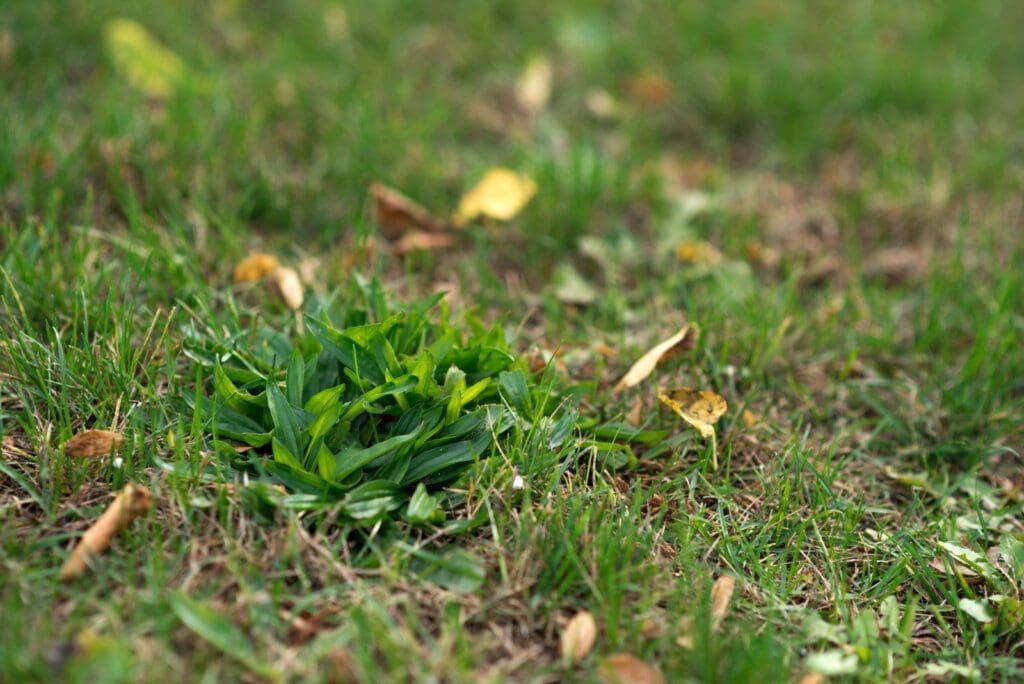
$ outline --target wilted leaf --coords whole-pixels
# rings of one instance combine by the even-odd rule
[[[555,287],[554,293],[557,299],[564,303],[578,305],[588,305],[596,301],[599,295],[597,289],[582,276],[570,263],[566,262],[558,267],[552,277]]]
[[[572,617],[563,630],[560,641],[560,655],[564,661],[578,662],[585,658],[591,650],[596,640],[597,626],[593,617],[588,611],[581,611]]]
[[[118,450],[123,442],[123,436],[116,432],[104,430],[86,430],[72,437],[65,445],[64,451],[66,455],[75,458],[90,458],[109,455]]]
[[[472,189],[463,196],[454,218],[456,225],[462,225],[481,216],[507,221],[516,216],[534,196],[537,190],[536,183],[528,176],[503,168],[491,168]]]
[[[280,674],[268,665],[262,662],[245,634],[224,615],[180,593],[170,595],[169,601],[172,610],[186,627],[226,655],[236,660],[253,672],[264,678],[276,681],[281,679]]]
[[[735,581],[731,576],[723,575],[716,580],[711,591],[711,607],[712,629],[717,630],[720,626],[726,614],[728,607],[735,585]]]
[[[990,604],[987,600],[975,600],[963,598],[958,603],[959,609],[966,613],[980,623],[987,623],[992,621],[995,617],[992,612]]]
[[[535,57],[528,62],[516,83],[515,92],[516,100],[523,112],[529,115],[535,115],[542,111],[547,105],[551,92],[553,73],[550,61],[543,57]]]
[[[179,56],[160,43],[139,23],[126,19],[113,19],[106,24],[104,33],[107,52],[115,69],[135,88],[151,98],[167,98],[181,85],[186,74],[185,66]]]
[[[677,333],[653,347],[634,363],[614,388],[613,393],[617,393],[624,389],[632,387],[638,384],[648,377],[661,362],[668,359],[681,352],[693,349],[696,343],[698,332],[694,326],[686,324]]]
[[[898,471],[894,468],[890,466],[886,466],[883,470],[886,476],[898,483],[907,487],[923,489],[930,489],[930,484],[926,473],[910,473]]]
[[[93,558],[107,549],[111,544],[114,536],[126,527],[131,521],[145,513],[149,509],[151,502],[151,495],[148,489],[140,485],[129,483],[106,510],[84,534],[61,569],[59,576],[61,581],[67,581],[84,572]]]
[[[618,653],[609,656],[602,664],[598,672],[600,679],[607,684],[663,684],[666,680],[660,669],[644,662],[632,655],[624,653]]]
[[[380,183],[375,183],[369,188],[374,201],[374,212],[375,220],[385,237],[391,240],[396,240],[410,230],[439,231],[444,230],[444,223],[422,206],[398,191]]]
[[[679,260],[691,264],[701,266],[711,266],[719,264],[723,261],[723,255],[715,246],[705,241],[685,241],[678,244],[676,248],[676,254]]]
[[[920,671],[923,674],[944,681],[954,681],[954,676],[962,678],[967,681],[980,681],[981,677],[981,671],[976,668],[960,664],[940,661],[926,664]]]
[[[854,654],[837,649],[831,650],[812,654],[807,657],[806,666],[812,670],[826,676],[837,676],[856,673],[859,658]]]
[[[234,281],[239,284],[257,282],[271,274],[277,269],[281,267],[281,263],[276,256],[263,253],[253,253],[239,262],[234,271]]]
[[[455,245],[456,237],[450,233],[440,232],[414,231],[404,235],[393,245],[397,254],[404,254],[415,251],[429,251],[447,249]]]
[[[668,406],[688,423],[698,430],[704,438],[712,438],[714,434],[714,425],[727,409],[727,404],[722,397],[711,391],[686,388],[668,390],[658,389],[658,399]]]
[[[287,267],[279,267],[271,274],[275,285],[280,295],[288,308],[296,311],[302,308],[304,297],[304,292],[302,283],[298,274],[293,268]]]

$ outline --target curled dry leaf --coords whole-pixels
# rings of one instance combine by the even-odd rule
[[[537,188],[535,181],[525,174],[520,174],[505,168],[491,168],[473,188],[464,195],[455,214],[454,221],[457,226],[461,226],[480,216],[506,221],[516,216],[536,194]]]
[[[149,509],[151,502],[151,495],[148,489],[140,485],[129,483],[106,510],[84,534],[61,569],[59,576],[61,581],[68,581],[84,572],[92,558],[106,550],[111,544],[113,537],[127,526],[133,520],[142,515]]]
[[[711,607],[712,629],[717,630],[720,626],[727,612],[730,600],[734,590],[735,582],[731,576],[723,575],[716,580],[711,591]]]
[[[602,664],[598,672],[601,679],[606,684],[664,684],[666,680],[662,672],[658,667],[647,664],[631,654],[618,653],[609,656]]]
[[[370,190],[374,203],[374,214],[376,223],[385,237],[390,240],[395,240],[411,230],[430,231],[441,231],[445,229],[444,222],[434,216],[425,208],[397,190],[380,183],[372,183]]]
[[[613,393],[617,393],[624,389],[632,387],[638,384],[648,377],[661,362],[671,358],[679,353],[693,349],[696,343],[698,332],[697,328],[687,323],[676,333],[652,348],[633,364],[627,372],[615,386]]]
[[[293,269],[289,267],[279,267],[273,271],[272,276],[274,283],[286,306],[295,311],[301,309],[304,299],[304,294],[302,282],[297,272]]]
[[[123,442],[123,436],[116,432],[104,430],[86,430],[72,437],[66,444],[64,450],[66,455],[75,458],[91,458],[108,455],[116,451]]]
[[[581,611],[572,617],[563,630],[560,641],[560,654],[563,660],[574,662],[579,662],[589,654],[596,640],[597,626],[593,617],[588,611]]]
[[[448,249],[455,244],[455,237],[452,233],[439,232],[415,231],[404,235],[394,244],[395,250],[398,254],[404,254],[415,251],[427,251]]]
[[[524,113],[533,116],[544,110],[550,97],[552,87],[553,71],[550,61],[543,57],[535,57],[528,62],[516,83],[515,91],[516,101]]]
[[[258,282],[282,266],[280,262],[274,255],[262,253],[253,253],[237,264],[233,275],[235,284]]]

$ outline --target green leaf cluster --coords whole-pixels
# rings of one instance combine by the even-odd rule
[[[193,335],[187,354],[212,372],[212,397],[196,399],[220,460],[287,489],[286,506],[312,510],[335,506],[348,521],[372,523],[384,517],[399,517],[414,525],[439,522],[445,514],[440,487],[454,482],[476,462],[491,456],[496,440],[513,428],[527,425],[546,411],[538,384],[510,352],[502,327],[486,328],[478,323],[466,326],[472,332],[466,336],[448,322],[449,316],[436,297],[396,313],[380,302],[346,312],[343,325],[336,325],[321,311],[304,319],[305,334],[290,336],[263,329],[243,344],[241,334],[235,339],[215,343],[209,335]],[[276,499],[265,490],[257,504],[270,509]]]

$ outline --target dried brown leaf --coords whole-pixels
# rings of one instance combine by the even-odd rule
[[[711,595],[711,607],[712,629],[717,630],[720,626],[727,612],[729,604],[735,585],[735,581],[731,576],[723,575],[716,580],[712,588]]]
[[[456,241],[456,236],[450,233],[418,231],[405,234],[395,244],[395,251],[399,254],[404,254],[415,251],[422,251],[443,250],[453,247]]]
[[[605,659],[598,671],[599,676],[605,684],[664,684],[666,680],[660,669],[655,666],[647,664],[631,654],[623,653],[616,653]]]
[[[681,352],[693,349],[696,343],[698,332],[697,328],[687,323],[678,332],[655,346],[648,351],[635,362],[614,388],[613,393],[617,393],[624,389],[632,387],[638,384],[648,377],[661,362],[668,359]]]
[[[272,278],[277,289],[282,299],[288,308],[296,311],[302,308],[304,300],[304,292],[302,283],[298,274],[293,268],[287,267],[279,267],[273,271]]]
[[[384,236],[390,240],[396,240],[411,230],[432,231],[442,231],[445,227],[444,222],[434,216],[425,208],[397,190],[380,183],[373,183],[370,188],[374,203],[375,220]]]
[[[84,534],[61,569],[59,576],[61,581],[67,581],[83,573],[87,568],[90,561],[110,546],[114,536],[127,527],[130,522],[143,514],[149,509],[151,502],[151,494],[147,488],[138,484],[129,483],[106,510]]]
[[[269,254],[261,253],[254,253],[243,259],[236,267],[233,275],[235,283],[250,283],[259,281],[272,273],[281,266],[280,262],[277,257]]]
[[[587,656],[593,647],[597,637],[597,625],[592,615],[586,611],[582,611],[573,616],[566,625],[561,635],[560,644],[560,654],[563,660],[574,662],[579,662]]]
[[[86,430],[72,437],[65,445],[64,451],[66,455],[75,458],[91,458],[108,455],[119,449],[124,439],[122,435],[116,432],[104,430]]]

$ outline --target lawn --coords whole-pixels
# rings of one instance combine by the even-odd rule
[[[1024,7],[1010,0],[742,2],[431,2],[7,0],[0,20],[0,681],[584,681],[627,682],[1020,681],[1024,676],[1024,349],[1024,41]],[[61,572],[85,532],[128,484],[148,489],[151,503],[74,577]],[[527,190],[504,216],[465,216],[466,196],[492,169],[509,169]],[[711,391],[728,405],[707,439],[659,400],[659,388]],[[686,339],[632,387],[618,382],[646,351],[689,325]],[[71,438],[92,428],[121,435],[83,459]],[[251,274],[253,254],[266,254],[269,267]],[[423,206],[395,205],[395,191]]]

